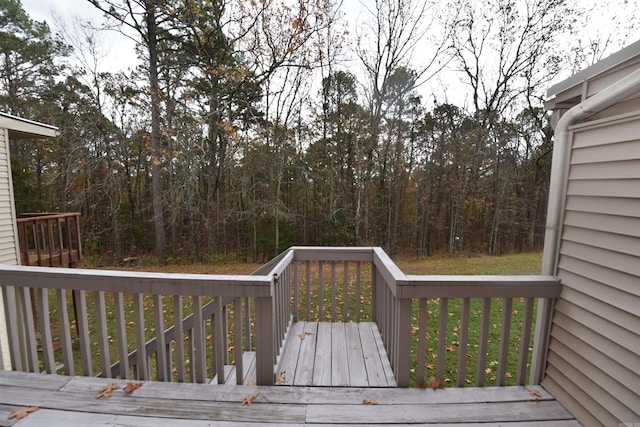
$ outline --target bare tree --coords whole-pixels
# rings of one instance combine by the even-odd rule
[[[389,100],[394,73],[401,69],[413,69],[410,87],[403,88],[405,93],[409,93],[421,84],[427,81],[448,62],[446,53],[449,25],[440,25],[438,4],[428,1],[406,0],[375,0],[373,6],[367,10],[369,20],[359,26],[357,53],[364,67],[366,79],[365,90],[368,99],[371,121],[371,138],[365,152],[369,160],[365,174],[365,182],[371,182],[375,164],[391,164],[393,159],[380,158],[390,153],[380,141],[386,115],[385,102]],[[390,231],[394,228],[389,217],[393,209],[388,208],[387,214],[375,215],[381,219],[375,230],[376,239],[393,252],[395,237],[390,235]],[[389,190],[386,195],[387,203],[378,201],[363,209],[368,215],[372,206],[398,206],[398,201],[393,201],[392,186],[387,185],[387,176],[379,175],[378,185]],[[420,64],[416,66],[413,62],[416,51],[420,47]],[[400,182],[400,177],[391,177],[393,181]]]
[[[501,196],[504,192],[495,190],[505,184],[499,182],[499,156],[505,139],[500,137],[502,121],[532,104],[532,98],[541,98],[543,90],[559,70],[555,47],[559,37],[568,27],[573,11],[564,0],[538,0],[534,1],[492,0],[481,2],[467,0],[450,4],[451,15],[459,16],[452,39],[453,65],[461,74],[469,87],[472,111],[476,128],[474,137],[475,153],[471,167],[470,194],[491,194],[493,199],[488,201],[492,213],[487,219],[491,224],[489,238],[489,253],[495,253],[497,230],[501,225],[500,214],[505,202]],[[485,175],[492,176],[493,190],[487,192],[477,187]],[[476,197],[475,201],[481,205],[485,202]]]
[[[162,10],[163,2],[156,0],[87,0],[112,20],[119,24],[120,31],[124,34],[128,34],[132,30],[139,38],[135,41],[144,46],[147,62],[147,66],[151,103],[151,136],[153,216],[155,232],[156,254],[159,264],[165,264],[167,260],[167,247],[165,225],[163,214],[163,193],[161,176],[162,166],[161,139],[161,101],[159,85],[159,58],[158,54],[159,42],[159,35],[164,18]],[[125,27],[130,31],[125,31]]]

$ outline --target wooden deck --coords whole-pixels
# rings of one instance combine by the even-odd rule
[[[278,376],[277,385],[336,387],[396,387],[396,382],[376,324],[371,322],[352,323],[298,322],[293,324],[277,368]],[[244,384],[255,384],[255,352],[244,352],[243,362],[244,372]],[[227,365],[225,369],[225,384],[236,384],[235,366]],[[218,380],[216,376],[210,383],[217,384]]]
[[[298,322],[293,325],[279,363],[277,372],[282,375],[282,384],[301,386],[364,387],[396,387],[396,382],[376,324],[371,322],[353,323]]]
[[[128,395],[121,389],[114,390],[110,398],[95,398],[100,389],[111,382],[126,387],[127,381],[87,377],[72,377],[8,371],[0,371],[0,425],[13,425],[17,427],[40,426],[85,426],[108,425],[153,426],[163,425],[180,426],[241,425],[250,426],[269,423],[292,426],[313,425],[343,425],[402,424],[466,426],[506,423],[510,426],[541,426],[576,427],[580,425],[564,408],[539,386],[523,387],[453,388],[434,390],[426,389],[304,387],[215,385],[184,383],[143,382],[141,387]],[[35,406],[40,408],[21,420],[8,420],[9,413],[20,408]],[[258,392],[251,405],[241,405],[244,398]],[[376,401],[378,405],[367,405],[362,402],[367,397]]]

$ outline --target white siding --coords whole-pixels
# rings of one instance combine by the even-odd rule
[[[8,129],[0,129],[0,263],[7,264],[19,264],[18,255],[16,220],[12,184],[10,174],[10,168],[8,150],[9,145],[8,136]],[[5,370],[10,368],[9,363],[8,344],[4,310],[4,304],[2,300],[2,295],[0,292],[0,351],[2,351],[2,358]]]
[[[3,237],[0,241],[0,263],[5,264],[18,264],[18,255],[15,208],[14,205],[12,184],[10,174],[10,168],[8,150],[8,133],[7,129],[0,129],[0,233]]]
[[[546,375],[543,385],[585,425],[616,425],[640,422],[640,111],[623,117],[596,121],[574,127],[558,260],[557,273],[564,286],[561,297],[556,305],[553,318]]]

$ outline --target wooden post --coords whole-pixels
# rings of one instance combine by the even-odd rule
[[[396,361],[396,378],[398,387],[409,387],[410,373],[411,336],[411,315],[412,301],[410,297],[405,299],[398,299],[398,318],[396,334],[397,336],[398,349]]]
[[[226,356],[228,350],[226,340],[225,338],[227,330],[224,326],[224,321],[226,318],[226,314],[222,302],[222,297],[216,297],[214,300],[214,312],[212,324],[213,334],[213,345],[214,349],[213,353],[215,372],[218,379],[218,384],[225,384],[225,375],[224,368]]]
[[[539,298],[538,303],[536,325],[535,331],[529,382],[532,385],[539,385],[543,378],[545,372],[549,338],[550,337],[551,321],[554,304],[554,300],[550,298]]]
[[[256,381],[258,385],[274,385],[274,366],[275,362],[274,355],[275,350],[274,345],[273,302],[272,297],[262,297],[260,298],[255,298],[255,305],[256,319],[255,323],[256,333]]]
[[[7,322],[7,330],[9,349],[9,355],[12,369],[16,371],[23,371],[23,360],[22,358],[19,334],[19,321],[17,305],[16,290],[13,286],[3,286],[2,289],[5,314]]]

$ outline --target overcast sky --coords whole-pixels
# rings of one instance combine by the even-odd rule
[[[23,7],[32,19],[40,21],[46,20],[54,32],[58,31],[57,25],[53,18],[54,15],[59,15],[69,28],[74,18],[91,19],[96,25],[104,21],[103,14],[99,11],[86,0],[22,0]],[[108,55],[102,67],[105,71],[115,72],[136,66],[137,60],[132,41],[114,31],[105,31],[102,38],[103,48]],[[630,0],[623,2],[619,0],[579,0],[580,4],[587,7],[590,2],[599,10],[597,18],[584,29],[588,32],[593,32],[599,25],[612,26],[605,14],[612,13],[620,7],[625,7],[626,19],[634,19],[638,14],[638,0]],[[442,98],[442,86],[449,86],[447,94],[451,99],[447,101],[461,106],[461,100],[456,99],[456,89],[464,91],[459,81],[459,75],[444,72],[420,89],[425,101],[431,93],[440,93]],[[367,12],[362,10],[362,2],[368,3],[372,0],[344,0],[343,10],[350,15],[350,22],[349,27],[354,37],[355,20],[366,18]],[[636,39],[626,41],[628,45]]]
[[[32,19],[39,21],[47,21],[53,32],[59,31],[53,16],[59,16],[67,25],[71,25],[74,20],[79,18],[91,20],[97,25],[104,21],[103,14],[86,0],[22,0],[23,8]],[[134,43],[130,40],[114,31],[105,31],[103,38],[104,48],[108,54],[108,59],[104,61],[104,70],[113,72],[130,67],[135,66],[137,60],[134,49]]]

